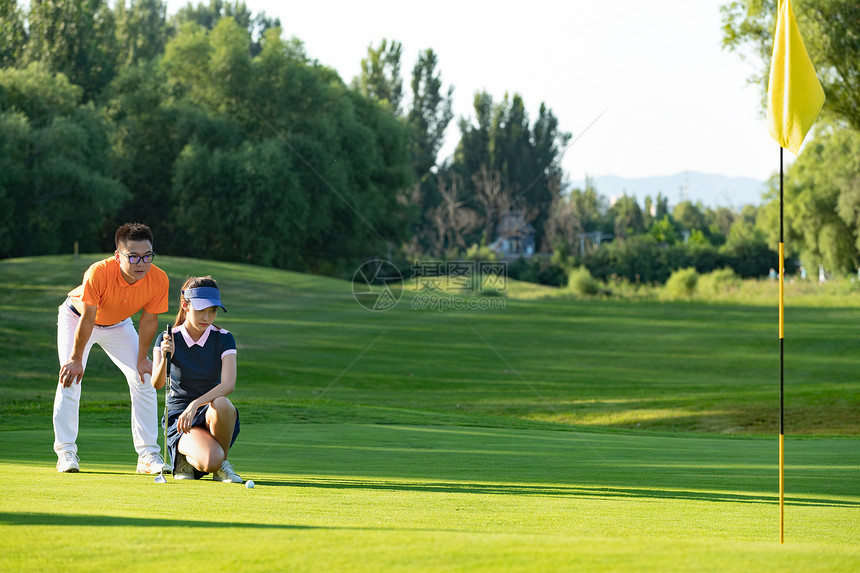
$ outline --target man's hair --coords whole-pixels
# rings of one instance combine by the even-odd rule
[[[126,223],[118,228],[115,235],[115,243],[117,250],[121,244],[126,244],[130,241],[148,241],[153,245],[153,235],[151,229],[146,225],[139,223]]]

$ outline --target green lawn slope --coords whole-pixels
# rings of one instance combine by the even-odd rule
[[[84,381],[80,439],[81,474],[56,474],[52,449],[51,407],[56,380],[56,308],[96,256],[0,260],[0,439],[0,469],[6,478],[0,501],[0,571],[144,571],[156,566],[254,571],[691,571],[855,571],[860,569],[860,431],[856,309],[844,305],[814,308],[786,305],[786,545],[778,545],[777,444],[778,399],[776,309],[750,305],[573,300],[560,297],[518,299],[510,295],[500,309],[415,310],[410,288],[393,309],[371,313],[356,302],[349,282],[250,266],[166,257],[156,261],[171,277],[171,312],[161,323],[171,322],[180,284],[188,274],[212,274],[220,283],[228,311],[218,322],[235,334],[239,345],[239,381],[234,396],[244,426],[231,456],[239,473],[258,482],[254,489],[211,481],[154,483],[151,476],[134,474],[127,388],[103,352],[94,350]]]

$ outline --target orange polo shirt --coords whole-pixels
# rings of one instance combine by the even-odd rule
[[[159,314],[168,311],[168,297],[169,281],[165,272],[153,264],[145,277],[130,285],[123,277],[118,263],[113,257],[92,264],[84,274],[82,285],[69,292],[68,296],[89,305],[97,305],[96,325],[113,325],[130,317],[142,309],[152,314]]]

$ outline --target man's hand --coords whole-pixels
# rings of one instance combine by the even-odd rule
[[[137,367],[139,375],[139,382],[142,384],[146,383],[144,377],[145,373],[146,374],[152,375],[153,367],[152,361],[148,357],[144,357],[139,359]]]
[[[78,384],[81,382],[84,372],[84,368],[81,360],[70,359],[60,368],[59,377],[59,382],[66,388],[70,387],[73,383]]]
[[[71,352],[67,361],[61,366],[59,374],[59,382],[64,388],[68,388],[75,384],[80,384],[84,374],[83,358],[84,350],[91,335],[95,321],[98,307],[94,305],[85,305],[82,313],[75,330],[74,343]]]
[[[151,376],[153,369],[152,361],[147,357],[151,343],[157,332],[158,326],[158,316],[143,310],[139,323],[138,371],[140,383],[143,384],[148,383],[144,378],[145,373]]]

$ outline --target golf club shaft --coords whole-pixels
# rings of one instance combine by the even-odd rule
[[[167,442],[168,420],[168,402],[170,387],[170,369],[172,356],[171,353],[165,353],[164,359],[165,361],[166,375],[163,423],[164,449],[163,451],[164,457],[164,463],[166,463],[169,456]],[[168,337],[172,339],[172,327],[169,323],[167,326],[167,331]],[[159,476],[163,478],[163,465]]]
[[[165,358],[166,376],[165,391],[164,414],[165,423],[164,424],[164,453],[166,457],[168,455],[167,444],[168,412],[168,402],[170,391],[171,382],[170,381],[170,375],[172,355],[171,353],[166,353]],[[167,326],[167,331],[168,337],[172,340],[172,327],[169,323]]]

